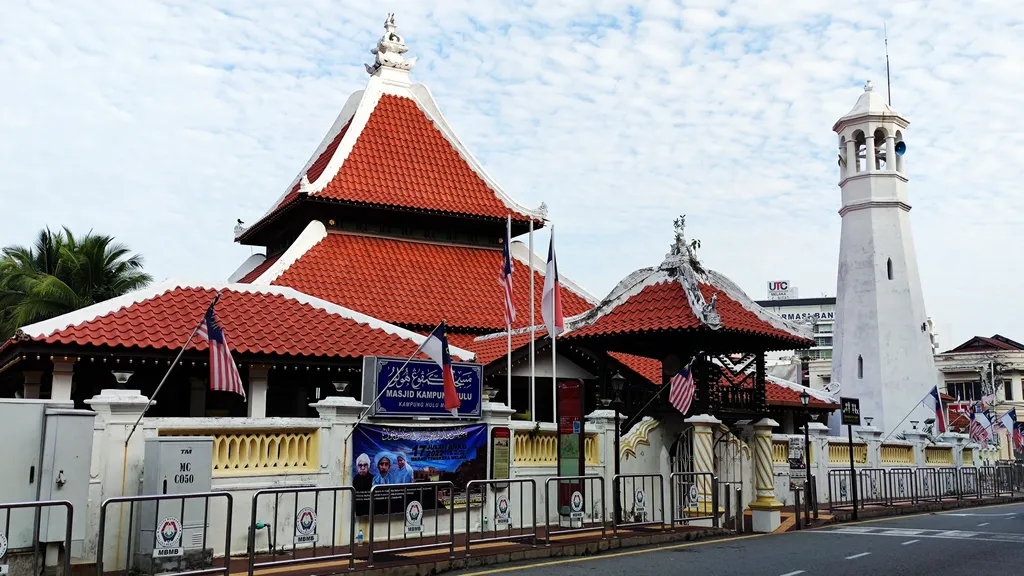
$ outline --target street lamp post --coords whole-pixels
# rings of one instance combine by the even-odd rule
[[[620,408],[622,403],[620,395],[623,389],[625,383],[625,379],[618,371],[611,379],[611,384],[615,395],[612,404],[614,411],[614,424],[615,428],[614,443],[615,458],[614,459],[614,475],[620,474]],[[616,521],[621,520],[620,515],[620,503],[619,490],[618,486],[613,486],[614,498],[614,510]]]
[[[809,434],[810,412],[809,407],[810,399],[810,395],[805,389],[800,395],[800,401],[804,408],[807,416],[804,428],[806,481],[809,487],[805,501],[805,510],[806,508],[805,518],[809,521],[809,513],[812,499],[811,492],[816,490],[810,464],[810,453]]]

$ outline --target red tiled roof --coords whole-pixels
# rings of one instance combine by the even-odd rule
[[[239,283],[250,283],[254,281],[270,267],[280,258],[281,254],[278,254],[274,256],[266,259],[258,265],[251,271],[238,280]]]
[[[221,289],[222,298],[217,305],[218,317],[228,336],[229,343],[236,354],[267,354],[312,357],[359,357],[366,354],[409,355],[417,349],[417,342],[393,332],[407,332],[394,326],[386,330],[280,293]],[[190,331],[218,292],[215,288],[186,288],[174,287],[164,291],[156,291],[153,296],[104,313],[90,320],[80,315],[88,309],[66,315],[83,317],[81,321],[48,334],[35,336],[32,340],[52,344],[135,347],[139,348],[173,350],[183,345]],[[208,348],[206,341],[194,339],[189,349],[204,350]],[[324,301],[325,306],[341,309]],[[61,320],[56,318],[41,325]]]
[[[449,339],[450,344],[472,351],[477,355],[477,361],[486,365],[499,359],[504,358],[507,352],[507,338],[503,335],[499,337],[494,337],[479,341],[474,340],[479,336],[470,334],[450,334]],[[512,338],[512,348],[513,352],[529,344],[530,334],[526,332],[521,334],[514,334]],[[541,346],[541,339],[546,337],[546,330],[538,328],[535,332],[536,346]]]
[[[401,207],[416,210],[498,218],[504,218],[510,214],[517,220],[530,220],[529,216],[507,206],[496,193],[467,162],[413,99],[384,93],[380,98],[337,172],[322,190],[311,191],[309,196],[365,205]],[[351,118],[310,166],[305,175],[309,183],[315,184],[325,171],[351,126]],[[255,230],[299,197],[298,182],[273,209],[251,228]]]
[[[630,354],[608,351],[609,356],[620,362],[652,383],[658,385],[662,385],[662,362],[658,360]]]
[[[666,281],[647,286],[594,321],[568,333],[565,338],[574,338],[588,336],[678,330],[697,330],[703,325],[693,312],[688,302],[682,285],[676,281]],[[720,290],[710,284],[700,283],[700,289],[705,301],[710,301],[713,295],[717,294],[717,311],[721,318],[723,330],[761,334],[802,344],[804,340],[765,321]]]
[[[334,155],[342,139],[346,134],[351,123],[351,120],[348,122],[329,144],[307,171],[306,175],[309,182],[314,182],[319,179],[323,172]]]
[[[375,205],[398,206],[432,211],[504,218],[512,211],[471,167],[412,99],[385,94],[380,99],[338,173],[326,187],[315,195],[343,201]],[[529,220],[529,216],[516,213],[517,219]]]
[[[336,233],[331,233],[303,255],[272,283],[292,288],[392,323],[410,326],[433,326],[445,318],[451,328],[504,330],[503,298],[498,279],[502,255],[500,250]],[[521,272],[527,267],[520,265],[513,277],[517,322],[513,328],[527,326],[529,322],[529,277]],[[563,286],[562,305],[566,316],[587,311],[592,304]],[[535,270],[535,304],[539,320],[543,277]]]

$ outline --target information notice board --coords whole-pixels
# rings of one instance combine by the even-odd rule
[[[583,453],[584,441],[584,383],[580,380],[566,380],[557,383],[558,459],[558,476],[581,476],[585,474]],[[584,483],[580,480],[559,482],[558,490],[560,515],[569,515],[572,495],[576,492],[584,495]]]

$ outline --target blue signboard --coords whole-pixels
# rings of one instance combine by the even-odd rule
[[[362,403],[369,404],[380,395],[379,399],[371,408],[368,415],[382,417],[411,417],[454,418],[444,406],[444,388],[441,368],[432,360],[412,360],[402,369],[407,359],[399,358],[366,356],[363,365],[363,384]],[[483,364],[453,362],[452,368],[455,384],[461,403],[458,413],[458,418],[477,418],[481,417],[483,372]]]

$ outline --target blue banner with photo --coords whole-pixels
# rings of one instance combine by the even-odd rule
[[[369,416],[453,418],[452,414],[444,408],[444,386],[441,368],[432,360],[409,360],[400,358],[366,356],[363,365],[363,402],[368,404],[379,396],[378,400],[370,409]],[[452,368],[455,386],[461,402],[458,414],[460,418],[477,418],[481,417],[483,377],[483,364],[454,362]]]
[[[433,509],[438,505],[451,510],[453,496],[455,508],[465,506],[466,485],[470,480],[487,479],[487,449],[488,433],[486,424],[445,427],[402,427],[359,424],[352,435],[353,449],[353,486],[357,492],[357,514],[368,514],[369,492],[373,486],[425,482],[450,481],[454,484],[455,494],[430,492],[422,503],[426,509]],[[482,494],[473,494],[471,504],[482,502]],[[412,490],[407,493],[412,497],[420,496],[418,491]],[[395,505],[393,511],[405,511],[403,506]]]

